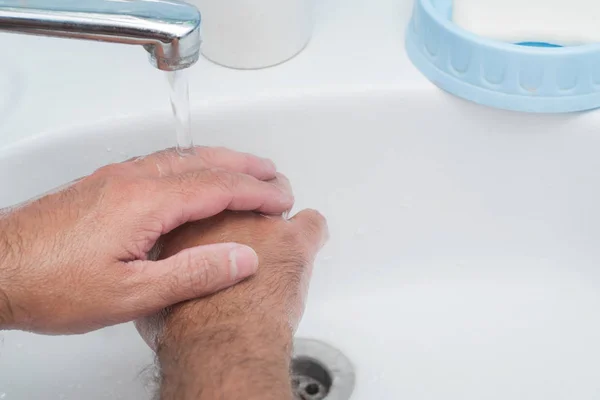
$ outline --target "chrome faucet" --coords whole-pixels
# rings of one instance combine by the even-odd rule
[[[149,52],[151,64],[160,70],[173,71],[186,68],[194,64],[199,58],[200,42],[200,13],[194,6],[174,0],[0,0],[0,31],[47,36],[141,45]]]

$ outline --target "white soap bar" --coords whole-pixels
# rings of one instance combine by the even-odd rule
[[[453,0],[453,20],[458,26],[481,36],[513,43],[528,42],[542,42],[565,46],[600,42],[600,0]]]

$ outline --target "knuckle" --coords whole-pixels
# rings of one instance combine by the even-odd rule
[[[154,163],[158,171],[159,175],[163,176],[166,175],[170,175],[175,171],[173,163],[177,160],[178,154],[174,148],[171,148],[155,153],[152,158],[148,158],[144,161]]]
[[[215,189],[221,192],[230,193],[237,184],[239,177],[231,172],[218,168],[210,168],[204,170],[191,172],[184,174],[169,177],[167,183],[171,190],[180,195],[189,196],[196,196],[199,190]]]
[[[209,180],[210,184],[220,190],[225,192],[229,192],[236,184],[237,176],[225,170],[221,169],[210,169],[209,172]]]
[[[127,159],[123,162],[123,164],[134,163],[138,162],[143,161],[145,157],[143,156],[134,156]]]
[[[121,176],[104,177],[103,184],[104,189],[110,192],[121,193],[126,193],[130,195],[136,193],[136,189],[138,189],[136,180],[128,178]]]
[[[218,158],[225,155],[232,153],[232,150],[222,146],[216,146],[214,147],[207,147],[208,152],[207,153],[209,157],[214,158]]]
[[[199,297],[207,294],[217,281],[218,282],[220,269],[217,263],[205,256],[197,257],[192,257],[188,256],[187,264],[190,288],[194,297]]]
[[[118,163],[116,164],[112,164],[106,165],[97,169],[92,175],[93,176],[104,178],[116,176],[121,176],[125,174],[129,171],[129,165],[126,163]]]
[[[284,174],[280,172],[277,172],[276,175],[276,179],[279,184],[284,187],[292,189],[291,188],[291,183],[288,177]]]
[[[152,197],[149,194],[153,187],[151,181],[137,179],[124,176],[108,176],[102,178],[98,184],[100,193],[99,200],[105,199],[112,202],[115,201],[121,203],[126,201],[132,204],[141,200],[145,200]]]
[[[291,183],[288,178],[284,175],[280,173],[277,173],[275,179],[269,182],[275,187],[275,188],[281,192],[288,194],[292,200],[293,202],[294,196],[293,189]]]
[[[151,155],[152,157],[156,157],[160,159],[170,158],[173,157],[177,156],[177,152],[175,147],[170,147],[156,152]]]
[[[261,162],[257,159],[257,157],[251,154],[245,153],[239,153],[241,169],[241,172],[248,174],[252,171],[252,166],[256,164]]]
[[[165,177],[155,181],[154,185],[150,185],[151,188],[146,187],[146,193],[150,190],[160,192],[163,199],[180,199],[184,202],[188,202],[192,201],[197,190],[203,183],[203,179],[198,172],[188,172],[190,173],[180,174]]]
[[[307,210],[307,221],[305,229],[305,232],[310,235],[320,234],[326,229],[327,223],[325,217],[319,212],[315,210]]]
[[[200,157],[204,162],[208,166],[218,164],[219,159],[229,151],[223,147],[202,147],[198,152]]]
[[[316,210],[306,210],[301,224],[299,224],[295,227],[302,238],[305,245],[309,246],[323,242],[328,236],[328,231],[327,222],[324,216]]]

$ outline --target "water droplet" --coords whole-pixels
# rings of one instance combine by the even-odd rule
[[[110,153],[112,150],[112,148],[108,147],[107,146],[106,151]]]
[[[5,399],[7,395],[7,394],[3,392],[4,393],[0,393],[0,399]]]
[[[17,349],[22,349],[23,348],[23,344],[20,343],[16,345]]]

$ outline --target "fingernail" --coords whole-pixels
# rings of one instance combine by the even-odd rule
[[[235,281],[243,279],[252,275],[255,273],[258,267],[258,257],[255,251],[251,248],[247,246],[238,246],[231,251],[229,256],[230,268],[230,278]]]
[[[272,160],[265,158],[263,158],[262,161],[265,166],[266,167],[275,171],[277,170],[277,168],[275,164]]]

